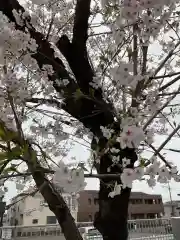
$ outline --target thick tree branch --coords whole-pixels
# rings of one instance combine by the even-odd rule
[[[166,160],[160,153],[160,151],[159,151],[151,144],[148,145],[153,149],[154,153],[154,156],[156,156],[156,155],[160,157],[163,162],[164,162],[167,167],[169,167],[169,169],[173,168],[171,166]],[[150,162],[149,161],[146,165],[145,163],[145,166],[148,166]]]
[[[90,8],[91,0],[77,0],[77,4],[76,5],[74,21],[73,34],[72,44],[79,46],[82,49],[86,51],[86,41],[88,37],[88,32],[87,34],[88,28],[88,21],[90,14]]]
[[[160,87],[158,91],[160,92],[163,91],[169,87],[173,84],[177,82],[180,78],[180,76],[178,76],[172,80],[161,87]]]
[[[29,98],[31,99],[27,99],[26,102],[32,103],[36,103],[47,104],[54,105],[58,108],[61,109],[63,104],[57,100],[56,99],[52,99],[38,98]]]
[[[62,36],[57,43],[57,46],[62,53],[66,59],[68,63],[76,78],[76,80],[80,88],[85,94],[89,94],[90,90],[90,88],[89,84],[92,80],[94,75],[94,73],[91,66],[89,61],[87,52],[86,43],[88,36],[88,21],[90,14],[90,6],[91,0],[77,0],[75,11],[74,23],[73,30],[73,34],[72,43],[71,43],[66,35]],[[102,94],[100,90],[95,90],[95,96],[100,96],[102,99]]]

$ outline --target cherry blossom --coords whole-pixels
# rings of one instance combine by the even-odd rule
[[[142,167],[136,167],[134,170],[135,174],[135,178],[138,180],[141,180],[144,175],[144,168]]]
[[[124,158],[122,160],[122,164],[123,168],[124,168],[130,164],[131,163],[130,159]]]
[[[120,144],[122,149],[123,148],[128,147],[131,148],[137,148],[142,141],[145,140],[145,135],[142,129],[143,128],[138,127],[134,125],[130,126],[124,126],[124,127],[120,136],[117,140]]]
[[[154,177],[150,177],[147,181],[147,182],[149,186],[150,187],[154,187],[156,184],[156,179]]]
[[[113,129],[109,129],[105,127],[101,126],[100,128],[103,134],[103,136],[107,138],[107,139],[111,138],[111,136],[114,131]]]
[[[113,191],[109,193],[109,197],[113,198],[117,195],[120,195],[121,193],[121,188],[122,186],[116,182],[114,186],[114,190]]]
[[[170,173],[167,168],[166,166],[163,166],[158,169],[158,173],[160,178],[166,178],[168,180],[172,179],[171,178]]]
[[[31,0],[33,4],[42,5],[47,3],[49,1],[47,0]]]
[[[123,168],[123,173],[121,175],[122,187],[124,188],[129,187],[127,188],[132,188],[132,184],[135,179],[135,174],[134,170],[129,168],[125,168],[124,170]]]
[[[70,169],[62,162],[60,162],[58,167],[55,168],[55,173],[53,179],[53,183],[59,188],[63,189],[64,192],[71,193],[76,193],[79,191],[83,190],[86,185],[86,184],[84,181],[84,173],[83,169]]]
[[[110,150],[111,152],[116,154],[120,152],[120,150],[116,148],[111,148]]]
[[[93,77],[93,81],[88,84],[93,87],[95,89],[97,89],[101,87],[101,78],[99,77]]]

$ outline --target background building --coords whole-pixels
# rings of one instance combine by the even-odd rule
[[[12,226],[21,225],[28,226],[33,225],[37,225],[56,224],[57,220],[55,216],[52,211],[50,211],[48,206],[44,199],[40,193],[37,193],[34,197],[29,196],[22,198],[22,194],[18,195],[12,199],[12,203],[15,203],[12,207],[8,209],[7,214],[6,220],[7,224]],[[77,220],[77,209],[78,205],[77,202],[76,197],[73,196],[69,194],[63,194],[63,197],[67,204],[76,222]]]
[[[129,206],[129,219],[142,219],[157,218],[161,217],[164,213],[164,209],[161,195],[152,195],[140,192],[132,192],[131,194]],[[98,205],[98,191],[94,190],[85,190],[81,192],[80,191],[80,196],[78,200],[78,208],[77,221],[80,222],[90,222],[94,220],[94,216],[96,211],[98,211],[99,206]]]
[[[129,219],[148,219],[159,218],[163,216],[164,214],[164,208],[161,195],[152,194],[148,194],[141,192],[132,192],[130,197],[129,210]]]
[[[164,216],[168,218],[172,217],[170,216],[174,216],[176,217],[180,216],[180,201],[168,201],[170,202],[165,202],[164,205]]]

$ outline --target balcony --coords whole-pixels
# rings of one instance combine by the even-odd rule
[[[139,213],[139,214],[143,213],[141,214],[155,213],[153,214],[160,213],[164,212],[164,209],[162,204],[147,204],[141,203],[143,204],[129,204],[129,213],[135,214]]]

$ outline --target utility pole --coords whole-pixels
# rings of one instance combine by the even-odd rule
[[[162,186],[168,189],[170,201],[171,209],[171,217],[175,216],[174,207],[172,197],[171,191],[171,187],[169,183],[168,181],[168,186]]]
[[[168,183],[168,188],[169,194],[171,205],[171,216],[173,217],[175,215],[174,212],[174,208],[172,199],[171,188],[169,182]]]

